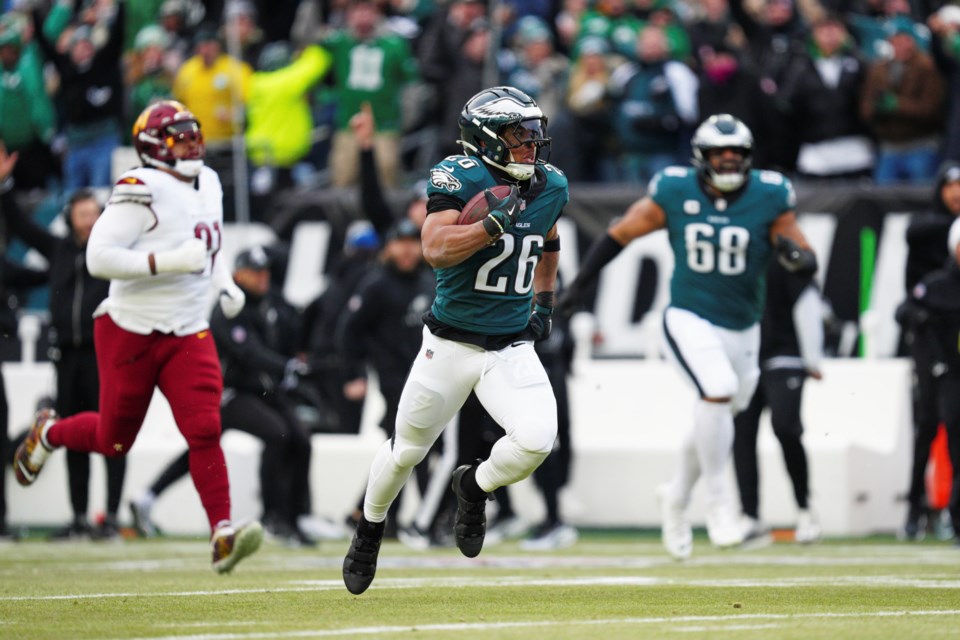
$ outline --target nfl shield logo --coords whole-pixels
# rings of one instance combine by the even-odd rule
[[[434,353],[431,349],[427,349],[425,352],[425,357],[428,359],[432,359]]]

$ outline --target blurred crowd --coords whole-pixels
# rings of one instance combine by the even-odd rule
[[[72,189],[110,185],[112,151],[128,143],[134,117],[150,102],[170,96],[184,103],[202,123],[212,165],[222,173],[228,192],[231,180],[244,180],[254,199],[254,219],[270,218],[258,197],[289,187],[350,186],[358,181],[357,143],[347,123],[367,103],[375,118],[378,169],[386,186],[412,185],[439,157],[459,152],[457,118],[465,100],[484,86],[509,83],[534,97],[551,120],[552,160],[575,182],[645,183],[660,167],[688,160],[690,132],[706,115],[724,111],[739,117],[756,133],[755,165],[810,179],[865,179],[880,183],[931,182],[941,159],[960,160],[960,71],[960,7],[937,0],[281,0],[262,0],[8,0],[0,25],[0,140],[23,157],[15,176],[17,189]]]

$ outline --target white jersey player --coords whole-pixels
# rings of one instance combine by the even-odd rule
[[[262,528],[255,522],[240,527],[231,524],[229,482],[220,441],[221,366],[207,320],[211,287],[218,291],[224,315],[235,316],[243,307],[245,297],[217,256],[221,246],[222,190],[216,173],[203,165],[205,149],[198,121],[182,104],[168,100],[150,106],[141,114],[133,128],[134,144],[145,166],[122,174],[103,213],[94,227],[87,248],[87,265],[93,276],[111,280],[108,298],[97,308],[94,332],[100,384],[100,413],[84,412],[60,420],[51,410],[41,411],[15,458],[16,477],[22,485],[32,484],[53,447],[112,456],[126,455],[134,443],[157,387],[170,403],[173,416],[189,447],[191,474],[210,523],[214,570],[229,572],[239,560],[257,550],[262,539]]]

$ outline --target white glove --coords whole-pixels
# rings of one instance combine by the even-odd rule
[[[237,285],[231,282],[221,289],[219,295],[219,301],[220,307],[225,316],[229,319],[236,317],[242,310],[245,303],[245,294]]]
[[[189,273],[203,270],[208,259],[206,242],[198,238],[191,238],[174,249],[152,254],[156,273]]]

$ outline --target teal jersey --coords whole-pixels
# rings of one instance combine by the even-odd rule
[[[556,222],[569,198],[566,176],[550,164],[540,163],[528,188],[521,189],[520,215],[516,223],[495,243],[480,250],[459,264],[436,269],[436,294],[431,313],[440,322],[460,330],[487,336],[500,336],[518,333],[527,327],[532,304],[534,271],[542,255],[546,236]],[[499,183],[479,158],[457,155],[448,157],[433,168],[428,186],[428,196],[441,195],[451,196],[465,203],[483,190]]]
[[[709,197],[692,167],[668,167],[656,175],[650,183],[649,196],[664,210],[669,238],[675,261],[671,284],[671,305],[691,311],[715,325],[734,330],[745,329],[761,320],[765,300],[767,267],[773,253],[769,228],[781,214],[795,209],[796,197],[791,182],[778,172],[753,170],[745,187],[731,199]]]

